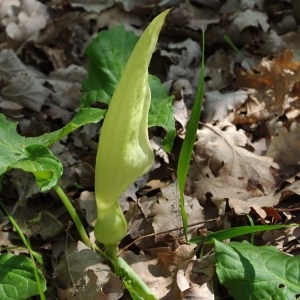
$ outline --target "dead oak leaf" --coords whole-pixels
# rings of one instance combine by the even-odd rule
[[[194,251],[194,246],[190,245],[181,245],[176,248],[176,250],[171,250],[170,247],[160,247],[149,249],[150,253],[154,256],[159,258],[160,263],[165,267],[166,273],[170,274],[175,275],[178,270],[181,266],[183,264],[187,261],[193,258],[195,254]]]
[[[219,215],[223,215],[225,211],[226,204],[225,199],[229,199],[236,198],[246,200],[251,197],[258,196],[263,193],[257,189],[254,189],[248,182],[247,178],[238,178],[231,176],[222,176],[216,177],[211,171],[208,165],[202,164],[198,162],[191,165],[190,172],[189,176],[192,181],[192,192],[199,199],[200,203],[204,204],[206,200],[211,199],[218,209]]]
[[[238,178],[245,178],[247,181],[254,189],[259,188],[266,194],[270,193],[275,186],[275,180],[271,170],[271,168],[277,168],[277,164],[274,163],[272,158],[265,156],[259,156],[252,152],[246,149],[247,145],[250,148],[251,144],[242,130],[236,130],[235,126],[227,122],[224,122],[214,126],[206,124],[204,129],[199,130],[198,139],[196,143],[196,155],[198,155],[201,160],[205,160],[212,172],[216,177],[221,176],[232,176]]]
[[[158,258],[153,258],[150,256],[141,254],[137,255],[129,251],[125,251],[121,253],[123,258],[140,277],[151,290],[155,296],[159,299],[163,299],[169,293],[173,291],[169,290],[173,280],[173,277],[167,273],[164,266],[160,263]],[[181,299],[177,297],[170,299]],[[176,291],[174,291],[173,295],[176,294]]]
[[[267,151],[267,155],[273,158],[275,162],[279,164],[281,173],[288,177],[292,176],[296,172],[298,167],[300,163],[299,151],[300,145],[300,124],[296,121],[291,124],[289,130],[284,126],[279,127],[276,131],[276,135],[272,138]]]
[[[158,197],[158,202],[153,205],[154,217],[152,225],[155,233],[159,233],[163,231],[169,230],[173,230],[182,226],[181,213],[179,203],[179,192],[177,192],[177,186],[175,182],[167,187],[162,189],[162,193]],[[198,199],[193,197],[185,196],[185,206],[188,217],[189,223],[195,223],[204,220],[203,209],[200,205]],[[164,240],[165,235],[160,234],[155,237],[157,243]],[[169,233],[176,237],[178,236],[178,232],[176,230]]]
[[[18,75],[20,73],[25,73],[29,71],[19,58],[12,49],[3,49],[0,53],[0,74],[3,79],[7,80],[14,76]]]
[[[268,58],[264,58],[261,62],[255,69],[256,70],[246,72],[240,69],[236,71],[237,84],[241,87],[255,89],[256,91],[256,97],[258,101],[265,104],[264,110],[270,115],[280,115],[285,111],[296,105],[294,100],[291,104],[291,98],[298,99],[298,94],[294,95],[300,80],[300,63],[293,60],[293,54],[290,50],[286,50],[272,59]]]

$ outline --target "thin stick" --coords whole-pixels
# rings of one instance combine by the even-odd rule
[[[171,229],[164,231],[161,232],[144,235],[142,235],[137,238],[132,242],[120,250],[117,255],[119,256],[121,253],[129,248],[137,242],[145,238],[150,237],[157,235],[165,234],[171,232],[183,229],[185,228],[182,225],[181,227],[177,227],[173,229]],[[201,224],[218,220],[218,218],[212,218],[214,219],[210,219],[203,221],[198,222],[188,225],[189,228],[200,225]]]

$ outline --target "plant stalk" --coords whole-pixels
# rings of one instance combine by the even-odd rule
[[[113,262],[113,265],[110,266],[115,270],[112,270],[116,273],[118,273],[117,255],[117,244],[110,244],[108,245],[104,245],[105,247],[105,252],[109,257],[111,260],[109,261]]]
[[[88,247],[94,250],[95,246],[91,241],[88,236],[82,223],[76,211],[68,197],[60,186],[58,184],[53,187],[53,189],[61,200],[66,208],[73,221],[84,244]]]

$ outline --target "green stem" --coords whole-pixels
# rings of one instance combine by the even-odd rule
[[[252,218],[248,213],[247,215],[246,215],[248,219],[251,226],[254,226],[254,222]],[[250,242],[253,246],[254,244],[254,233],[251,233],[250,240]]]
[[[135,295],[134,299],[140,299],[155,300],[157,299],[150,289],[148,287],[139,276],[126,262],[123,258],[118,257],[116,263],[118,267],[118,272],[116,272],[117,275],[121,277],[125,286],[130,292],[131,296]]]
[[[109,256],[110,260],[113,264],[111,267],[115,270],[112,270],[116,273],[118,273],[117,256],[117,244],[111,244],[107,245],[103,245],[105,246],[105,253]]]
[[[91,241],[88,236],[82,223],[75,209],[67,196],[61,187],[58,184],[53,187],[53,189],[61,200],[66,208],[72,219],[75,225],[84,244],[90,248],[94,250],[95,246]]]

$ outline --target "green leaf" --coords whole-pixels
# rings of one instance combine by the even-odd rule
[[[300,256],[292,257],[280,252],[277,248],[270,246],[254,246],[246,242],[241,243],[233,242],[226,244],[215,240],[216,263],[216,271],[221,284],[227,288],[229,293],[234,299],[241,300],[259,300],[263,299],[278,300],[292,300],[296,299],[296,295],[300,295]]]
[[[42,135],[43,136],[26,138],[18,134],[16,130],[16,124],[8,121],[4,115],[0,114],[0,176],[9,170],[15,168],[21,169],[26,172],[31,172],[35,177],[42,192],[50,189],[55,185],[56,185],[62,174],[62,164],[52,153],[48,148],[51,145],[77,128],[86,124],[98,122],[103,118],[105,111],[94,108],[82,108],[66,126],[56,131]]]
[[[16,161],[10,164],[9,168],[16,168],[21,169],[26,172],[30,172],[34,175],[37,182],[42,191],[46,191],[52,188],[58,181],[62,175],[63,169],[61,162],[56,158],[48,148],[43,145],[30,145],[24,149],[26,154],[26,158],[21,160]]]
[[[26,138],[19,135],[16,131],[16,124],[9,122],[4,115],[0,115],[0,176],[10,169],[16,168],[24,170],[24,171],[33,173],[42,191],[47,190],[54,186],[59,179],[62,173],[62,166],[60,162],[51,152],[48,148],[43,145],[31,145],[30,138]]]
[[[46,289],[46,282],[40,270],[36,268],[32,261],[25,256],[21,255],[1,254],[0,257],[0,300],[16,300],[27,299],[32,296],[39,294],[39,290],[36,282],[35,273],[38,275],[39,281],[44,292]]]
[[[115,90],[123,72],[127,62],[138,40],[134,33],[125,31],[125,28],[119,26],[107,31],[101,31],[95,39],[90,43],[85,52],[86,56],[89,58],[88,77],[84,82],[82,86],[85,93],[82,98],[82,107],[89,107],[93,102],[97,101],[109,104],[112,96]],[[148,126],[159,126],[165,129],[167,133],[163,141],[163,145],[167,151],[171,150],[176,133],[175,128],[175,124],[173,116],[172,99],[167,93],[165,88],[161,83],[159,79],[154,76],[149,76],[149,84],[151,91],[151,105],[149,115]]]
[[[165,88],[157,77],[149,74],[149,80],[148,80],[151,92],[151,101],[149,113],[148,123],[148,127],[157,126],[164,128],[166,132],[166,134],[163,141],[163,145],[166,151],[170,152],[173,144],[174,139],[176,135],[175,124],[173,113],[172,103],[173,99],[171,96],[168,96]]]
[[[220,241],[248,234],[264,231],[279,229],[286,228],[292,226],[297,226],[292,224],[290,225],[265,225],[245,226],[235,227],[210,233],[203,237],[201,236],[196,237],[191,239],[190,242],[197,243],[204,242],[208,243],[213,241],[215,239]]]
[[[65,126],[60,129],[53,132],[47,133],[37,137],[27,138],[27,145],[41,144],[47,147],[51,146],[53,144],[74,130],[84,125],[92,123],[96,123],[100,121],[104,116],[107,111],[95,108],[81,108],[74,116],[70,122]]]
[[[134,47],[138,40],[138,37],[132,32],[126,32],[121,25],[110,30],[102,30],[97,36],[89,45],[85,51],[85,55],[89,58],[88,77],[83,83],[82,87],[84,92],[87,92],[82,99],[82,103],[85,107],[90,106],[91,102],[98,101],[103,102],[108,104],[120,79],[126,64]]]

